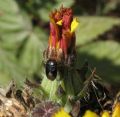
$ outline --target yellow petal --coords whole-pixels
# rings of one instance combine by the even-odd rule
[[[84,115],[83,117],[99,117],[97,114],[89,110],[87,110]]]
[[[61,26],[62,24],[62,20],[60,20],[55,24],[57,24]]]
[[[58,41],[56,44],[56,48],[59,49],[60,47],[60,43]]]
[[[101,117],[110,117],[110,115],[108,111],[105,111],[103,112]]]
[[[120,117],[120,102],[117,102],[113,110],[113,112],[112,117]]]
[[[72,117],[66,112],[65,112],[63,108],[61,109],[56,113],[51,117]]]
[[[74,32],[75,30],[78,26],[79,22],[78,23],[77,18],[74,18],[71,24],[71,32]]]

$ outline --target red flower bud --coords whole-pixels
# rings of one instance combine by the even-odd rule
[[[57,10],[51,13],[50,16],[50,34],[49,38],[48,49],[46,50],[47,56],[46,54],[46,59],[55,59],[56,61],[62,63],[60,62],[68,61],[69,56],[74,55],[75,55],[75,32],[74,32],[78,24],[79,23],[75,20],[77,19],[73,19],[73,13],[71,8],[65,8],[61,7],[60,10]]]

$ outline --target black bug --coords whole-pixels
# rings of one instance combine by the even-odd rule
[[[53,81],[53,79],[54,81],[57,75],[57,64],[56,60],[49,59],[51,60],[47,60],[45,68],[46,70],[46,74],[47,78]]]

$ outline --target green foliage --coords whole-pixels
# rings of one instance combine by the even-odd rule
[[[83,47],[78,49],[78,60],[79,64],[83,62],[84,62],[85,59],[87,59],[92,67],[96,67],[97,68],[97,72],[104,80],[108,81],[114,85],[119,84],[120,82],[120,78],[119,80],[120,75],[119,70],[120,72],[120,58],[119,60],[120,52],[120,46],[117,42],[111,41],[105,41],[107,42],[101,41],[96,41],[98,42],[94,42]]]
[[[96,67],[99,74],[104,80],[108,81],[114,85],[117,83],[118,85],[120,81],[119,79],[120,75],[119,73],[120,69],[120,65],[119,56],[120,55],[119,48],[120,44],[116,42],[108,40],[106,41],[101,41],[99,40],[95,41],[98,37],[99,36],[103,34],[109,30],[113,28],[112,27],[116,25],[120,25],[120,20],[119,18],[101,17],[80,17],[79,20],[80,20],[80,24],[78,29],[77,30],[76,35],[77,39],[77,43],[78,49],[77,47],[78,55],[78,67],[87,59],[92,67]]]
[[[77,44],[78,46],[84,44],[88,43],[95,39],[99,36],[103,34],[107,31],[111,29],[112,29],[113,26],[118,25],[120,24],[120,19],[118,18],[103,17],[91,16],[93,17],[83,16],[85,17],[79,17],[79,19],[78,17],[80,24],[76,32]]]
[[[105,6],[103,10],[103,12],[104,14],[109,13],[109,12],[117,9],[118,7],[119,9],[120,1],[118,0],[112,0],[108,2]]]
[[[12,78],[17,79],[17,81],[23,81],[28,75],[32,75],[31,76],[36,72],[40,65],[42,60],[42,53],[44,49],[46,41],[45,41],[48,37],[47,38],[44,32],[44,31],[39,28],[35,28],[33,27],[28,15],[24,13],[23,13],[14,0],[8,1],[10,0],[0,1],[0,9],[1,13],[0,22],[0,37],[1,55],[0,63],[1,62],[0,66],[1,70],[7,71],[9,73],[10,71],[11,77]],[[11,61],[11,57],[15,59]],[[22,74],[20,71],[20,70],[24,71]],[[11,78],[7,78],[5,79],[9,79]],[[1,57],[3,56],[4,58]],[[4,49],[4,53],[3,51]],[[19,75],[20,73],[20,77]]]
[[[57,96],[56,93],[57,93],[56,90],[56,88],[57,90],[60,83],[56,80],[52,81],[47,79],[45,75],[43,75],[44,79],[42,82],[41,86],[42,86],[43,89],[44,87],[44,93],[45,91],[47,95],[49,100],[54,100],[59,102],[60,100],[60,99],[59,97],[59,101]],[[62,102],[60,102],[60,103],[61,103]]]
[[[20,65],[17,64],[17,61],[14,55],[12,54],[14,53],[9,52],[4,49],[0,48],[0,85],[8,85],[6,84],[12,80],[12,79],[16,79],[14,80],[19,84],[21,84],[22,83],[24,79],[23,78],[25,77],[25,73]]]
[[[22,15],[22,13],[18,7],[18,5],[12,0],[13,1],[6,0],[4,1],[0,1],[0,13],[1,11],[0,20],[0,36],[2,43],[1,45],[6,48],[13,49],[13,50],[18,48],[24,39],[28,37],[31,32],[31,25],[29,19]]]

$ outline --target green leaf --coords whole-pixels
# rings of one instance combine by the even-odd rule
[[[24,75],[25,73],[24,72],[20,66],[17,62],[17,61],[14,55],[9,52],[6,51],[0,48],[0,85],[6,85],[9,81],[13,79],[17,82],[19,82],[19,84],[23,83],[24,78],[25,80],[25,75]]]
[[[28,37],[25,47],[23,49],[22,53],[21,51],[20,61],[21,64],[27,71],[26,70],[27,74],[32,74],[36,72],[37,72],[37,71],[39,68],[43,60],[43,52],[46,47],[46,45],[45,41],[47,38],[44,32],[40,30],[38,31],[37,29],[37,33],[32,32],[29,38]]]
[[[30,21],[29,21],[27,16],[21,12],[18,6],[14,0],[3,0],[5,1],[0,1],[0,48],[0,56],[1,54],[0,61],[0,69],[1,77],[0,84],[3,84],[9,82],[9,80],[13,79],[19,84],[23,83],[24,80],[26,76],[25,73],[25,71],[18,62],[16,58],[15,52],[21,45],[22,41],[28,37],[30,37],[29,36],[31,32],[31,25]],[[7,50],[9,49],[13,51],[11,51]],[[5,76],[7,77],[2,77]]]
[[[94,17],[96,16],[92,17],[85,16],[83,17],[79,17],[78,19],[80,23],[78,28],[76,32],[76,36],[77,40],[75,41],[77,41],[77,45],[81,45],[89,42],[96,38],[100,35],[111,29],[112,27],[116,25],[120,25],[120,19],[116,18],[104,17]]]
[[[120,82],[120,78],[119,80],[120,74],[120,58],[119,60],[120,56],[120,44],[116,43],[118,42],[110,41],[105,41],[107,42],[102,41],[98,41],[82,47],[80,48],[78,48],[78,61],[77,61],[79,65],[84,62],[85,59],[87,59],[89,64],[93,67],[96,67],[97,69],[98,76],[99,74],[103,79],[104,80],[108,81],[114,85],[116,84],[114,83],[119,84]],[[81,66],[77,66],[79,67]]]
[[[8,53],[6,58],[6,53],[4,57],[6,59],[0,59],[0,63],[2,63],[1,70],[2,70],[6,71],[14,75],[10,75],[10,79],[12,79],[14,77],[16,78],[18,82],[19,82],[25,79],[26,76],[32,77],[34,73],[36,74],[40,72],[40,68],[42,60],[43,51],[46,46],[46,39],[48,39],[47,35],[41,30],[40,31],[40,27],[35,29],[32,26],[31,20],[30,20],[29,16],[22,11],[22,9],[20,9],[15,1],[16,0],[3,0],[5,1],[0,1],[0,45],[2,49],[6,52],[9,51],[9,55]],[[8,58],[12,56],[14,59],[12,60]],[[24,73],[22,72],[20,71],[24,71]],[[4,56],[4,51],[3,54]],[[17,58],[16,56],[17,54]]]
[[[1,86],[6,87],[8,85],[11,80],[9,76],[8,74],[7,76],[7,74],[0,71],[0,88]]]
[[[2,46],[10,49],[15,49],[19,47],[21,42],[31,33],[31,25],[30,21],[27,16],[27,15],[22,13],[20,10],[18,6],[14,0],[3,0],[5,1],[0,1],[0,37],[2,41],[0,42],[2,42]]]
[[[47,78],[45,74],[43,74],[44,80],[43,78],[41,86],[46,94],[47,94],[48,98],[48,99],[54,101],[52,100],[57,101],[59,102],[59,100],[61,104],[61,98],[58,98],[57,93],[58,88],[60,84],[60,82],[55,79],[56,80],[52,81],[48,79]]]

